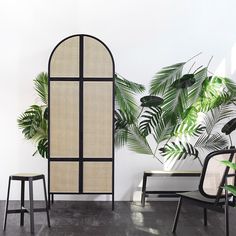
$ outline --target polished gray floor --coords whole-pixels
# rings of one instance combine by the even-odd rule
[[[45,213],[35,213],[35,235],[45,236],[49,235],[62,236],[71,236],[75,235],[82,236],[154,236],[156,235],[167,236],[173,235],[171,232],[171,227],[176,208],[177,202],[151,202],[146,204],[145,208],[142,208],[139,202],[116,202],[115,207],[115,211],[111,211],[111,202],[72,202],[56,201],[53,206],[50,212],[51,222],[52,227],[49,229],[46,223],[46,217]],[[208,226],[204,228],[202,217],[202,209],[194,206],[184,205],[181,212],[176,236],[224,236],[224,215],[209,211]],[[6,233],[0,231],[0,235],[12,236],[25,235],[30,235],[29,220],[29,216],[25,215],[25,227],[19,227],[19,215],[9,215],[8,219]],[[230,231],[232,236],[236,236],[236,209],[230,208]],[[0,200],[0,220],[3,221],[4,206],[4,202]],[[20,202],[11,201],[11,208],[18,206]],[[42,202],[37,202],[37,206],[41,206]]]

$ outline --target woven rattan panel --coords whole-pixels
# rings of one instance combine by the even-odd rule
[[[226,167],[225,165],[221,163],[221,161],[228,160],[229,160],[230,154],[223,154],[221,155],[217,155],[211,158],[209,161],[203,184],[203,189],[205,193],[215,196],[216,195],[222,179]],[[234,178],[228,178],[228,184],[234,185]],[[234,171],[233,169],[229,169],[229,173],[234,173]],[[234,156],[234,163],[235,161],[236,156]]]
[[[50,157],[79,157],[79,83],[70,81],[70,82],[55,81],[50,83]]]
[[[90,157],[94,158],[99,157],[103,157],[112,158],[112,136],[113,108],[112,96],[113,90],[113,86],[112,82],[84,82],[84,144],[84,157]]]
[[[79,37],[72,37],[63,42],[57,47],[52,56],[50,66],[50,76],[53,77],[78,77],[79,75]]]
[[[84,37],[84,77],[91,78],[91,77],[95,77],[95,78],[99,77],[108,78],[106,77],[112,78],[113,76],[113,64],[111,56],[108,50],[107,49],[102,43],[95,39],[90,37]]]
[[[50,162],[50,188],[51,192],[73,192],[77,193],[79,188],[79,181],[78,183],[79,175],[79,163],[77,162]]]
[[[85,193],[94,192],[98,192],[111,193],[112,191],[112,163],[110,162],[84,162],[84,172],[83,185],[84,191]]]

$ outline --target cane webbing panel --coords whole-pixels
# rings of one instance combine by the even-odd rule
[[[77,162],[50,162],[50,188],[51,192],[73,192],[77,193],[79,189],[79,181],[78,183],[79,175],[79,163]]]
[[[53,77],[78,77],[79,75],[79,37],[73,37],[64,41],[57,47],[52,56],[50,66],[50,76]]]
[[[79,82],[69,82],[55,81],[50,83],[50,157],[79,157]]]
[[[84,77],[96,77],[101,77],[105,78],[109,77],[112,78],[113,76],[113,64],[111,56],[109,52],[105,46],[102,43],[95,39],[90,37],[84,37]]]
[[[84,137],[84,157],[90,157],[94,158],[99,157],[112,158],[112,136],[113,108],[112,96],[113,90],[113,86],[112,82],[84,82]]]
[[[84,162],[84,172],[83,185],[84,191],[85,193],[94,192],[105,192],[109,193],[112,192],[112,163],[110,162]]]
[[[217,192],[221,183],[222,178],[226,167],[225,165],[221,163],[221,161],[228,160],[229,160],[231,154],[220,154],[222,155],[217,155],[211,158],[208,163],[206,172],[203,184],[203,189],[205,193],[209,195],[216,196],[217,194]],[[234,178],[228,178],[228,184],[234,185]],[[229,173],[234,173],[234,171],[233,169],[229,169]],[[234,156],[233,162],[235,162],[236,158],[236,156]]]

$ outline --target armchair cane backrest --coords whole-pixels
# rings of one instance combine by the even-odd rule
[[[208,155],[205,160],[203,168],[201,177],[200,179],[199,190],[205,197],[218,199],[223,196],[224,196],[224,192],[222,188],[224,186],[226,178],[228,174],[232,174],[236,171],[227,167],[221,162],[224,161],[230,161],[235,162],[236,158],[236,149],[229,149],[227,150],[222,150],[213,152]],[[230,184],[234,185],[235,183],[235,176],[231,177],[233,178],[228,178],[228,184]]]

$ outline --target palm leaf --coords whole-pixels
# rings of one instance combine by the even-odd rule
[[[141,154],[153,155],[153,153],[145,137],[144,137],[136,126],[132,126],[129,130],[128,137],[128,146],[130,150],[135,152]]]
[[[114,143],[116,148],[118,148],[122,147],[127,143],[128,133],[128,129],[117,129],[114,134]]]
[[[236,163],[233,163],[229,161],[223,160],[225,161],[221,161],[223,164],[235,170],[236,170]]]
[[[174,136],[179,137],[186,136],[190,136],[192,137],[195,136],[197,137],[207,128],[201,125],[202,124],[192,125],[187,125],[186,123],[182,123],[176,127],[173,133]]]
[[[115,75],[115,96],[116,104],[118,105],[119,109],[127,113],[127,114],[131,114],[134,118],[136,116],[137,112],[137,105],[135,99],[136,92],[140,92],[144,91],[144,89],[143,85],[137,84],[124,79],[125,78],[122,78],[117,75]]]
[[[228,91],[230,92],[231,96],[235,98],[236,96],[236,83],[232,80],[228,78],[223,78],[223,82],[225,86],[226,86]]]
[[[165,92],[174,81],[179,79],[181,76],[182,71],[184,64],[185,66],[185,61],[184,63],[179,63],[166,67],[162,68],[159,72],[158,71],[151,82],[150,89],[150,93],[151,95],[164,94]]]
[[[140,131],[143,136],[146,136],[152,132],[152,128],[153,130],[156,126],[160,118],[161,114],[161,109],[158,107],[150,107],[149,110],[146,110],[141,117],[143,120],[140,122],[139,127]]]
[[[227,190],[235,196],[236,196],[236,186],[231,185],[227,185],[223,187],[226,191]]]
[[[37,132],[41,124],[42,120],[42,109],[41,107],[36,105],[33,105],[28,109],[22,114],[21,114],[17,120],[19,128],[22,129],[22,133],[23,133],[26,139],[30,139],[34,137],[34,136]]]
[[[188,106],[191,106],[196,102],[200,95],[202,90],[202,85],[207,76],[207,68],[203,68],[194,75],[195,81],[195,83],[191,86],[189,90],[188,101],[187,100]]]
[[[41,100],[46,106],[48,103],[48,78],[47,73],[42,72],[42,73],[39,74],[34,81],[34,83],[35,89],[38,95],[41,99]]]
[[[195,144],[194,147],[209,151],[220,150],[228,145],[228,141],[225,136],[222,135],[216,132],[217,133],[215,133],[211,135],[210,136],[205,134],[199,137],[199,138]]]
[[[159,149],[161,151],[161,155],[168,159],[173,158],[177,158],[178,160],[182,159],[186,159],[189,156],[193,156],[195,160],[197,158],[199,153],[198,150],[191,145],[193,144],[187,143],[183,144],[180,140],[177,144],[177,142],[172,142],[168,144],[166,144],[163,148]]]
[[[221,121],[228,118],[232,118],[231,117],[236,115],[236,113],[235,109],[233,109],[231,104],[222,104],[222,105],[211,110],[205,114],[204,115],[203,125],[206,127],[207,134],[210,135],[215,126]]]
[[[173,87],[170,87],[168,91],[164,94],[164,102],[162,106],[161,107],[163,111],[163,115],[165,120],[169,121],[170,120],[173,122],[171,123],[176,123],[178,117],[183,113],[186,108],[187,89],[177,89]]]
[[[157,124],[154,130],[154,132],[153,136],[157,144],[157,145],[161,142],[170,138],[172,134],[174,127],[170,122],[166,122],[162,117]]]

